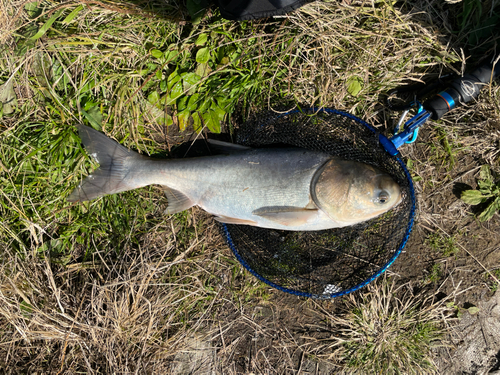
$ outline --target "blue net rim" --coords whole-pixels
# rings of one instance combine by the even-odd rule
[[[302,297],[307,297],[317,299],[329,299],[346,295],[360,289],[373,281],[386,271],[394,262],[402,252],[408,241],[413,228],[416,211],[416,199],[413,182],[410,174],[405,164],[402,160],[399,153],[395,154],[394,150],[396,150],[389,139],[363,120],[351,114],[333,109],[312,107],[304,109],[297,109],[281,114],[278,118],[296,113],[300,113],[309,112],[313,114],[323,112],[335,114],[347,117],[360,124],[363,125],[376,135],[378,135],[382,145],[387,152],[392,155],[399,164],[404,172],[409,184],[410,197],[411,201],[411,208],[408,225],[403,239],[394,255],[375,273],[370,277],[364,281],[350,288],[335,293],[327,294],[316,294],[298,291],[280,286],[270,281],[254,271],[242,257],[235,246],[226,224],[222,224],[222,228],[225,235],[228,245],[239,262],[253,275],[261,281],[276,289],[286,293]]]

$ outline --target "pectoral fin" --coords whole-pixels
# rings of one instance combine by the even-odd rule
[[[286,226],[298,226],[304,224],[315,217],[318,213],[318,209],[311,209],[295,207],[283,206],[274,206],[270,207],[264,207],[254,211],[251,213],[253,214]]]
[[[193,206],[194,204],[189,197],[179,191],[170,188],[166,186],[163,186],[164,192],[167,198],[168,205],[166,211],[165,209],[165,214],[174,214],[185,210]]]

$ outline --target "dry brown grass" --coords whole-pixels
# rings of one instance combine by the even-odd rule
[[[320,357],[326,357],[343,364],[344,371],[349,374],[366,373],[405,374],[437,374],[438,370],[433,359],[433,350],[447,345],[443,337],[452,320],[455,311],[448,306],[448,302],[453,301],[454,293],[439,301],[434,295],[415,291],[415,287],[410,283],[397,286],[396,279],[388,280],[385,277],[376,281],[360,292],[347,296],[345,311],[334,314],[324,310],[332,334],[329,338],[317,341],[316,349]]]
[[[186,335],[203,331],[205,323],[220,303],[219,291],[204,284],[206,273],[219,266],[219,258],[214,256],[218,250],[216,242],[212,242],[213,247],[202,256],[194,256],[209,239],[206,235],[193,239],[184,253],[176,254],[175,235],[160,231],[168,238],[160,241],[151,232],[144,240],[141,247],[118,256],[95,254],[95,261],[63,267],[51,262],[50,257],[33,254],[23,259],[5,249],[2,255],[2,266],[0,270],[0,349],[1,367],[16,372],[74,373],[81,370],[90,373],[167,373],[177,352],[186,348]],[[208,234],[214,229],[207,228]]]
[[[163,222],[159,225],[128,229],[117,255],[110,246],[103,250],[108,237],[91,237],[97,244],[76,245],[74,251],[63,260],[42,246],[61,233],[62,227],[75,221],[74,217],[60,224],[52,214],[40,218],[40,203],[32,200],[40,190],[37,186],[30,191],[22,180],[18,198],[8,209],[24,214],[22,233],[15,232],[15,223],[0,229],[0,367],[7,373],[174,373],[212,371],[225,374],[252,373],[274,374],[340,372],[345,364],[336,351],[344,338],[337,333],[352,322],[352,313],[337,315],[342,301],[310,301],[273,291],[244,271],[229,252],[211,221],[197,210],[187,220],[188,234],[179,224],[180,218],[165,218],[157,211],[137,220]],[[393,8],[389,3],[352,2],[348,4],[331,1],[310,4],[276,22],[258,21],[248,39],[255,38],[262,59],[273,57],[278,68],[285,70],[290,89],[282,94],[307,104],[318,104],[347,110],[377,125],[391,119],[380,108],[379,95],[404,82],[421,80],[424,75],[452,69],[451,62],[465,60],[444,38],[449,30],[449,13],[440,13],[435,1],[421,2],[421,7],[405,11]],[[115,2],[92,2],[78,20],[77,44],[63,38],[43,40],[25,56],[16,60],[0,58],[1,67],[15,78],[19,106],[28,108],[18,117],[3,119],[1,126],[13,129],[27,119],[37,118],[49,122],[61,121],[69,127],[79,115],[76,107],[63,103],[60,118],[34,100],[33,91],[50,87],[33,87],[34,59],[42,53],[57,61],[56,52],[77,57],[67,66],[75,88],[84,81],[85,68],[98,78],[101,65],[132,68],[144,63],[149,52],[143,45],[149,40],[161,45],[163,36],[136,32],[133,26],[145,20],[132,18],[137,8],[124,9]],[[498,84],[468,108],[443,120],[441,126],[464,147],[457,156],[458,164],[470,153],[493,165],[498,165],[499,89]],[[118,95],[109,112],[116,115],[114,132],[119,135],[121,128],[145,126],[145,136],[162,142],[163,126],[149,122],[148,114],[141,113],[141,77],[116,83],[112,69],[100,85],[110,103]],[[443,178],[435,164],[428,162],[431,147],[440,145],[436,134],[429,130],[430,136],[421,138],[425,145],[404,146],[403,153],[415,160],[412,172],[428,181],[417,184],[420,193],[428,192],[430,183],[435,183],[434,197],[456,177]],[[366,321],[377,318],[377,312],[406,312],[416,298],[411,293],[395,302],[397,309],[386,309],[393,294],[385,294],[378,284],[347,301],[350,307],[368,306]],[[21,10],[26,2],[2,0],[0,4],[0,43],[13,50],[15,46],[13,35],[29,21]],[[450,220],[447,204],[439,205],[433,200],[420,205],[433,228],[455,220],[457,228],[470,213],[462,205]],[[127,29],[115,28],[115,35],[97,32],[98,26],[117,14],[130,14],[132,19]],[[437,318],[443,306],[430,303],[418,314],[424,319]],[[358,77],[362,83],[357,96],[347,93],[350,77]],[[274,98],[271,85],[261,93],[272,106]],[[155,15],[143,31],[152,32],[160,21]],[[80,41],[99,37],[98,48]],[[48,164],[36,154],[31,161],[36,165]],[[47,190],[45,202],[54,201],[52,190]],[[433,27],[429,23],[436,14],[441,18]],[[92,259],[82,263],[83,254],[92,254]],[[27,245],[16,253],[14,243]],[[445,159],[442,152],[432,160]],[[58,6],[58,1],[46,1],[52,6]],[[272,24],[274,35],[266,30]],[[163,143],[154,150],[167,148]]]
[[[450,46],[440,44],[440,30],[425,23],[425,15],[417,10],[410,12],[403,12],[387,4],[376,4],[356,1],[347,3],[314,2],[285,17],[283,21],[282,32],[286,35],[288,30],[298,30],[297,42],[291,44],[288,52],[293,57],[288,64],[282,63],[281,68],[286,70],[295,88],[294,96],[300,102],[311,104],[319,103],[323,105],[346,110],[369,120],[378,110],[377,105],[380,95],[395,87],[412,81],[417,82],[443,60],[458,60]],[[361,89],[356,95],[350,95],[348,88],[352,78],[359,78],[361,82]]]

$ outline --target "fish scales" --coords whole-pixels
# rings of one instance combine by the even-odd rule
[[[142,171],[137,187],[157,184],[181,191],[191,198],[194,203],[208,212],[217,216],[235,217],[245,220],[254,220],[255,216],[251,212],[263,207],[278,207],[285,206],[305,208],[310,201],[310,187],[312,178],[318,168],[332,157],[328,154],[297,149],[286,148],[284,149],[273,149],[253,150],[224,155],[165,161],[143,160],[136,168]],[[282,229],[288,226],[280,225]]]

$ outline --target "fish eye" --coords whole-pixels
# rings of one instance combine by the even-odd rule
[[[389,193],[383,190],[379,194],[376,201],[381,204],[383,204],[387,203],[390,197]]]

